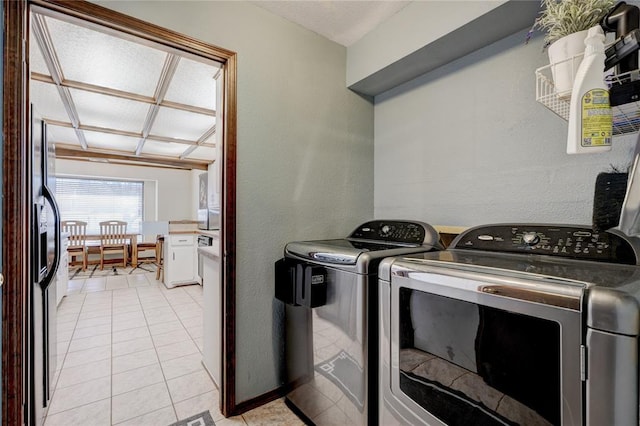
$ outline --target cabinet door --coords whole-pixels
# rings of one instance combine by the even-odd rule
[[[196,280],[195,255],[193,246],[175,246],[170,248],[170,258],[166,260],[171,264],[167,271],[170,271],[169,283],[195,282]]]
[[[64,253],[62,253],[60,263],[56,277],[56,304],[59,305],[62,299],[66,295],[68,284],[68,254],[65,247],[64,249]]]
[[[222,293],[220,283],[220,263],[219,259],[204,258],[203,273],[203,330],[204,334],[203,341],[203,363],[217,386],[220,389],[221,381],[222,325]]]

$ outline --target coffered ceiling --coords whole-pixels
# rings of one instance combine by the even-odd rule
[[[48,124],[49,141],[55,143],[57,157],[116,163],[130,163],[183,168],[206,168],[216,157],[216,77],[221,72],[220,64],[148,44],[96,27],[89,27],[48,16],[32,13],[30,44],[30,99],[36,111]],[[305,1],[262,1],[250,2],[346,46],[350,45],[387,18],[411,2],[402,0],[360,1],[327,0]]]
[[[216,119],[216,79],[221,71],[217,63],[183,55],[129,39],[121,38],[112,33],[101,32],[47,16],[32,13],[30,47],[30,99],[37,113],[47,122],[49,141],[55,143],[57,157],[119,163],[139,163],[182,168],[204,168],[215,159]]]

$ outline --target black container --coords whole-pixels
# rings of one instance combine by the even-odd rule
[[[301,262],[297,262],[284,258],[279,260],[275,264],[275,298],[293,306],[304,306],[309,308],[313,308],[325,305],[327,298],[327,276],[326,269],[321,266],[312,265]]]

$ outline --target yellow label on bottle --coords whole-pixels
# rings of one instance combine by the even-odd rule
[[[610,146],[612,137],[612,115],[609,98],[609,92],[605,89],[593,89],[586,92],[582,98],[582,132],[581,147],[591,147]]]

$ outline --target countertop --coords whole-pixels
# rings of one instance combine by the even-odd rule
[[[216,245],[212,246],[204,246],[198,247],[198,254],[200,254],[204,256],[204,257],[215,261],[219,261],[220,259],[219,247]]]
[[[431,225],[440,233],[455,234],[459,234],[463,232],[468,229],[468,227],[460,226],[438,225]]]
[[[198,230],[197,233],[214,237],[214,238],[219,239],[220,233],[220,231],[218,230]]]
[[[215,238],[219,238],[219,235],[220,231],[218,230],[177,230],[175,231],[169,231],[169,235],[190,234],[199,234],[211,236]]]

